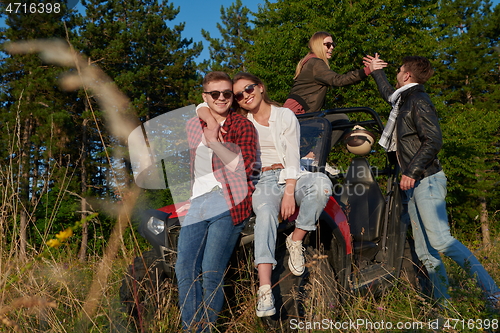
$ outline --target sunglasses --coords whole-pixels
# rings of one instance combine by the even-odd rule
[[[322,44],[325,45],[327,48],[328,49],[332,48],[330,47],[335,47],[335,43],[329,42],[324,43]]]
[[[233,96],[233,92],[229,90],[224,90],[226,91],[218,91],[202,92],[205,94],[209,94],[214,100],[218,100],[220,96],[221,93],[225,99],[229,99]]]
[[[258,85],[259,84],[252,84],[247,86],[246,86],[242,92],[239,92],[234,95],[236,100],[239,101],[240,101],[244,98],[243,93],[243,92],[247,92],[245,93],[249,94],[253,93],[255,89],[254,87]]]

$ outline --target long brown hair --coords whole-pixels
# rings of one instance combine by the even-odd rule
[[[262,95],[263,99],[265,103],[280,107],[281,105],[278,103],[269,98],[268,94],[267,93],[267,89],[262,81],[256,76],[250,73],[244,72],[240,72],[233,77],[233,85],[238,81],[244,79],[248,80],[254,83],[255,84],[261,85],[264,87]],[[237,113],[247,116],[248,110],[243,109],[237,102],[235,98],[233,105],[234,106]]]
[[[332,37],[333,38],[331,34],[327,32],[323,31],[319,31],[314,33],[310,39],[308,45],[310,52],[304,57],[300,60],[296,67],[294,79],[299,75],[302,70],[305,61],[310,55],[314,55],[323,60],[329,67],[329,62],[326,53],[323,46],[323,42],[326,37]]]

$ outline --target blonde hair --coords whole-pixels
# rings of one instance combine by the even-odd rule
[[[333,38],[331,34],[327,32],[321,31],[317,31],[319,32],[314,33],[310,39],[308,45],[310,52],[304,57],[300,60],[296,67],[294,79],[299,75],[302,70],[305,61],[312,53],[316,56],[321,59],[329,66],[329,62],[323,44],[324,39],[328,37],[332,37]]]

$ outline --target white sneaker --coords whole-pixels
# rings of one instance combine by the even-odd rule
[[[301,276],[305,270],[305,259],[303,253],[304,249],[302,246],[302,241],[292,241],[292,232],[286,239],[286,247],[290,254],[289,258],[288,263],[289,268],[292,273],[297,276]]]
[[[274,297],[272,293],[271,286],[269,285],[264,285],[259,288],[258,293],[258,299],[256,313],[258,317],[263,317],[275,315],[276,311],[274,304]]]

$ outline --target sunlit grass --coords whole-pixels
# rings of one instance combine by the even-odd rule
[[[448,308],[441,308],[431,299],[417,290],[404,278],[395,281],[381,296],[368,295],[354,295],[338,288],[327,267],[324,256],[309,257],[309,268],[311,274],[304,299],[304,317],[290,322],[290,327],[305,332],[328,331],[357,332],[383,332],[382,323],[394,325],[405,325],[406,329],[390,329],[397,332],[429,332],[431,326],[440,324],[443,332],[481,332],[478,328],[456,329],[457,325],[466,325],[476,321],[500,320],[499,314],[488,307],[482,292],[464,270],[446,257],[445,262],[450,279],[452,302]],[[63,241],[59,247],[47,247],[43,254],[33,252],[26,261],[17,260],[2,252],[1,283],[0,332],[80,332],[81,314],[102,258],[97,253],[88,255],[92,259],[85,263],[80,262],[72,242],[73,236],[66,229],[62,232],[56,232],[54,238]],[[128,315],[120,299],[120,287],[133,258],[141,252],[139,244],[124,246],[134,243],[135,237],[129,234],[122,240],[119,254],[112,262],[111,273],[102,287],[103,294],[85,332],[180,332],[180,319],[175,281],[166,281],[149,291],[148,302],[139,320]],[[240,262],[234,263],[226,278],[226,305],[215,327],[215,332],[272,332],[255,314],[257,280],[251,253],[247,253]],[[476,255],[496,281],[500,280],[498,265],[500,254],[499,246],[493,246],[488,250],[474,250]],[[348,322],[357,323],[348,329],[336,330],[335,326]],[[316,329],[299,325],[316,324],[322,328]],[[491,326],[485,332],[496,332]]]

